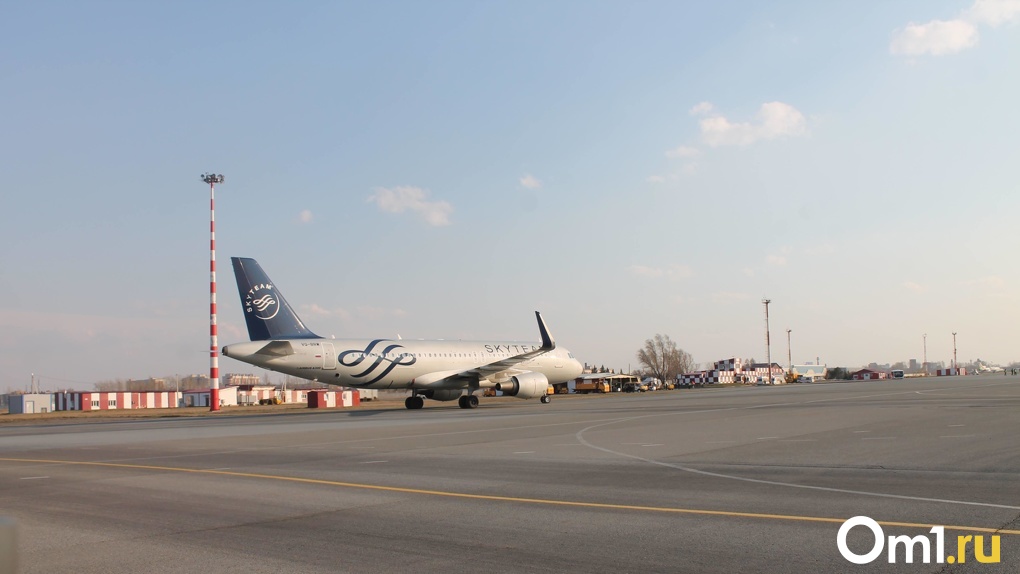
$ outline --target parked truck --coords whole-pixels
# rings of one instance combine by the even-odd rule
[[[598,393],[610,393],[611,388],[608,382],[603,381],[593,382],[585,382],[575,383],[574,388],[574,392],[579,394]]]

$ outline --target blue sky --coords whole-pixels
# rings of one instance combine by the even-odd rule
[[[855,3],[502,2],[252,3],[43,2],[10,6],[0,26],[3,197],[0,225],[0,387],[23,388],[33,372],[50,388],[114,379],[208,372],[208,192],[198,175],[213,170],[228,178],[216,192],[221,344],[247,339],[228,257],[256,257],[314,331],[339,337],[534,339],[533,310],[542,310],[557,340],[584,361],[625,369],[646,337],[667,333],[700,364],[731,356],[765,358],[762,296],[771,298],[773,357],[786,358],[785,329],[792,329],[794,360],[849,366],[921,358],[922,334],[928,333],[928,360],[949,361],[955,330],[961,360],[1016,361],[1018,216],[1020,6],[1013,0]],[[223,372],[248,372],[248,367],[223,358]]]

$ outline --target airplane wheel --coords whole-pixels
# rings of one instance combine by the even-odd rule
[[[468,395],[466,398],[467,408],[477,408],[479,405],[479,400],[477,396],[473,395]]]
[[[459,397],[458,402],[459,407],[463,409],[471,408],[469,407],[467,400],[468,400],[468,396],[464,395],[464,396]]]
[[[543,395],[540,400],[541,403],[546,404],[550,403],[551,402],[551,398],[547,395]]]
[[[405,408],[410,410],[414,410],[423,408],[424,404],[424,399],[419,396],[412,396],[405,399]]]

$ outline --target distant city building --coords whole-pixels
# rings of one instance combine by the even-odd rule
[[[913,371],[919,370],[920,366],[918,362],[917,359],[910,359],[909,362],[909,369]]]
[[[254,386],[259,385],[263,382],[259,376],[252,374],[234,374],[233,373],[224,375],[223,380],[223,384],[226,386],[238,386],[247,385]]]

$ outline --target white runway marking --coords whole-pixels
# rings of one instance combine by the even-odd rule
[[[947,426],[951,427],[961,427],[966,426],[963,424],[954,424],[950,425]]]
[[[639,446],[646,447],[652,447],[663,446],[663,444],[643,444]]]
[[[780,437],[772,436],[768,436],[766,437],[757,437],[757,440],[770,440],[777,439]]]
[[[48,476],[35,476],[33,477],[23,477],[19,479],[22,480],[32,480],[43,479],[47,479],[50,477]]]
[[[862,440],[888,440],[898,438],[896,437],[862,437],[861,441]]]
[[[872,431],[868,430],[855,430],[854,433],[869,433]]]
[[[533,454],[536,452],[534,451],[517,451],[519,452],[514,452],[514,454]]]
[[[381,460],[377,460],[373,461],[366,461],[359,463],[362,464],[375,464],[386,463],[389,461]]]
[[[941,436],[938,438],[970,438],[976,436],[975,434],[970,434],[968,435],[949,435]]]

